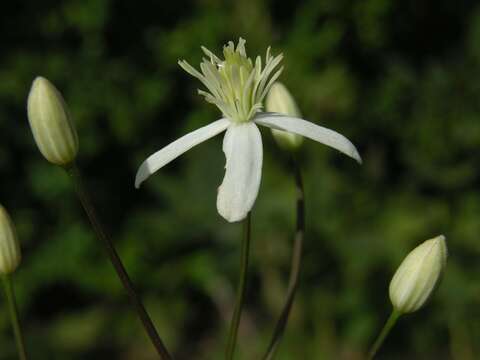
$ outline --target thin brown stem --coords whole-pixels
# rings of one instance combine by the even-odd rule
[[[274,358],[277,349],[279,345],[286,327],[291,310],[295,297],[296,291],[298,287],[299,276],[301,267],[302,252],[305,227],[305,206],[303,181],[299,165],[295,157],[293,157],[293,174],[295,182],[296,192],[296,230],[294,238],[291,263],[291,268],[286,300],[279,318],[276,325],[269,345],[263,360],[270,360]]]
[[[134,286],[116,250],[112,241],[105,231],[97,215],[87,189],[84,185],[82,179],[80,172],[77,166],[75,164],[65,169],[73,181],[77,195],[87,215],[97,237],[103,245],[116,272],[128,295],[130,302],[135,309],[140,320],[152,343],[156,349],[159,355],[162,360],[171,360],[172,358],[157,332],[155,327],[142,302],[139,296],[135,290]]]
[[[231,323],[226,352],[226,359],[229,360],[233,359],[236,343],[238,330],[240,323],[242,309],[244,304],[246,289],[247,278],[249,259],[249,254],[251,234],[251,214],[250,211],[244,221],[242,245],[240,264],[240,272],[236,303]]]

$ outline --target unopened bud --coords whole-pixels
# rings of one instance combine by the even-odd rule
[[[0,275],[6,275],[15,271],[19,264],[21,259],[21,253],[14,226],[10,217],[4,208],[0,204]]]
[[[71,120],[67,106],[60,92],[46,79],[42,77],[37,77],[33,83],[29,94],[27,107],[28,111],[28,117],[31,129],[38,148],[45,158],[52,163],[60,166],[64,166],[72,163],[76,156],[78,151],[78,139],[76,130]]]
[[[429,298],[436,287],[446,264],[447,256],[447,248],[444,235],[426,241],[410,252],[401,264],[392,279],[389,289],[390,298],[395,309],[401,313],[408,313],[413,312],[422,307]]]
[[[270,89],[265,101],[266,112],[276,112],[294,117],[301,118],[301,114],[294,99],[286,87],[281,82],[276,82]],[[277,143],[283,148],[290,150],[295,150],[302,144],[303,140],[302,136],[281,130],[272,129],[272,133]]]

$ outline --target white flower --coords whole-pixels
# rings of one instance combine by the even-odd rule
[[[267,49],[264,68],[259,55],[254,62],[245,55],[245,40],[240,38],[237,47],[231,41],[224,47],[223,52],[225,59],[221,60],[205,47],[201,48],[208,57],[200,65],[201,73],[184,61],[179,61],[179,65],[187,72],[201,81],[208,91],[198,90],[208,102],[215,104],[222,112],[223,118],[183,136],[147,158],[140,167],[136,176],[135,186],[137,187],[152,174],[194,146],[226,130],[222,148],[226,157],[226,174],[218,190],[217,207],[219,214],[231,223],[244,219],[253,206],[260,186],[263,154],[261,135],[257,125],[294,133],[330,146],[361,162],[361,159],[354,145],[341,134],[301,119],[276,113],[262,112],[262,103],[269,90],[283,69],[277,69],[282,59],[282,54],[274,57],[270,53],[270,48]]]
[[[390,298],[395,309],[402,313],[409,313],[417,310],[424,305],[437,285],[446,264],[447,256],[447,249],[444,235],[426,241],[411,251],[401,264],[392,279],[389,288],[389,292]]]

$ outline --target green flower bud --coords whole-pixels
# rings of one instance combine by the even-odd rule
[[[5,275],[9,274],[15,271],[19,264],[21,259],[21,253],[14,226],[10,217],[4,208],[0,204],[0,274]]]
[[[294,99],[286,87],[281,82],[275,82],[271,88],[266,98],[266,111],[280,113],[294,117],[301,118],[301,114],[297,105]],[[271,129],[272,133],[278,145],[287,150],[297,150],[303,141],[303,137],[299,135],[280,130]]]
[[[447,249],[444,235],[426,241],[410,252],[401,264],[392,279],[389,289],[390,298],[395,309],[401,313],[408,313],[413,312],[422,307],[429,298],[436,287],[446,264],[447,256]]]
[[[33,136],[40,151],[47,160],[56,165],[63,166],[70,164],[76,157],[78,150],[78,139],[76,131],[71,119],[67,106],[62,96],[52,83],[42,77],[37,77],[33,83],[28,98],[28,117]]]

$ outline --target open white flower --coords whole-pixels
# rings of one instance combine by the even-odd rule
[[[201,81],[208,91],[199,90],[199,94],[203,95],[207,101],[216,105],[222,112],[223,118],[183,136],[147,158],[137,172],[135,184],[136,188],[152,174],[191,148],[226,130],[222,148],[226,157],[226,174],[218,190],[217,207],[219,214],[231,223],[244,219],[253,206],[260,186],[263,154],[261,135],[257,125],[262,125],[270,128],[294,133],[330,146],[361,162],[361,159],[354,145],[344,136],[336,132],[301,119],[276,113],[262,112],[263,107],[262,103],[269,90],[281,73],[283,68],[277,69],[283,57],[281,54],[274,57],[270,54],[270,48],[267,49],[264,68],[260,55],[253,61],[247,57],[245,49],[245,40],[240,38],[236,48],[232,41],[223,48],[224,60],[220,59],[207,49],[202,47],[208,59],[204,58],[200,66],[201,73],[183,60],[178,63],[184,70]]]

